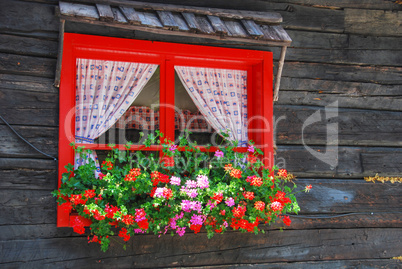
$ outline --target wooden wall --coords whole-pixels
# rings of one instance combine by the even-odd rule
[[[275,105],[277,150],[277,159],[299,177],[298,186],[313,184],[311,194],[299,194],[299,200],[302,210],[299,218],[293,218],[293,225],[282,232],[276,227],[266,228],[267,234],[258,236],[231,232],[208,240],[205,234],[186,234],[183,238],[166,236],[159,239],[153,235],[136,236],[125,252],[117,243],[104,255],[95,244],[88,245],[86,237],[74,235],[71,228],[56,228],[56,203],[50,192],[57,187],[57,163],[28,147],[0,120],[0,268],[143,268],[172,267],[233,268],[253,266],[260,268],[401,268],[402,262],[391,258],[402,255],[402,208],[402,194],[400,184],[367,183],[362,177],[378,174],[386,176],[402,176],[402,83],[401,22],[402,6],[383,0],[356,1],[352,0],[292,0],[256,1],[230,0],[230,6],[223,0],[177,1],[172,0],[168,3],[252,10],[273,10],[282,14],[286,28],[293,41],[286,58],[279,100]],[[59,21],[54,12],[59,1],[41,0],[21,1],[0,1],[0,113],[17,131],[38,148],[57,157],[58,121],[58,89],[53,86],[57,56]],[[339,132],[338,165],[333,167],[321,161],[308,152],[302,141],[302,127],[306,119],[320,109],[322,120],[304,129],[304,143],[317,152],[326,152],[326,125],[337,122]],[[325,106],[338,101],[338,117],[325,119]],[[109,30],[108,35],[119,35],[118,31]],[[152,37],[138,33],[140,38]],[[275,58],[280,56],[274,48]],[[162,40],[166,38],[151,36]]]

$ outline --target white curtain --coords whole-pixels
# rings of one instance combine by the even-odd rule
[[[91,143],[109,129],[126,111],[142,90],[157,68],[157,65],[152,64],[86,59],[77,59],[76,90],[76,102],[75,135],[76,143]],[[92,151],[86,156],[95,160],[98,174],[100,170],[95,151]],[[79,156],[76,156],[75,166],[76,168],[84,162]]]
[[[239,141],[239,146],[246,146],[248,141],[247,134],[247,71],[239,70],[219,69],[181,66],[175,66],[175,70],[188,93],[197,107],[212,127],[219,132],[223,131],[229,133],[229,140],[233,141],[235,140]]]

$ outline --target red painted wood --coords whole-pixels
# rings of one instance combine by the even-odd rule
[[[273,120],[272,85],[272,52],[190,45],[105,37],[66,33],[64,37],[60,92],[59,170],[59,187],[61,183],[61,175],[65,170],[64,166],[74,161],[74,150],[69,144],[74,141],[74,122],[76,58],[81,58],[150,63],[160,65],[160,129],[170,140],[174,141],[174,66],[178,65],[247,70],[248,74],[248,107],[249,119],[257,118],[248,125],[250,138],[260,145],[266,157],[265,164],[269,166],[273,166]],[[58,209],[57,222],[57,227],[70,226],[70,216]],[[130,150],[160,151],[162,147],[158,144],[150,147],[131,145]],[[106,145],[78,144],[89,149],[108,150],[111,149]],[[209,148],[199,147],[203,151],[215,152],[217,148],[213,147]],[[263,119],[267,119],[269,127],[261,132],[264,126]],[[236,148],[237,152],[246,152],[248,148]],[[116,145],[120,149],[125,150],[124,145]]]
[[[162,150],[162,146],[160,145],[152,145],[149,147],[147,147],[143,145],[131,145],[129,148],[130,151],[158,151]],[[110,150],[111,148],[106,144],[84,144],[78,143],[74,146],[79,147],[85,147],[86,149],[97,150]],[[220,148],[217,147],[213,147],[207,148],[203,146],[195,146],[197,147],[194,147],[199,149],[203,152],[214,152]],[[245,147],[236,147],[233,151],[240,152],[247,152],[247,148]],[[112,148],[117,148],[120,150],[127,150],[127,148],[123,145],[116,145],[116,146]],[[177,150],[181,151],[185,151],[185,147],[177,147]]]

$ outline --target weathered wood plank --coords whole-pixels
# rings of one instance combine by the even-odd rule
[[[402,36],[402,32],[401,21],[402,11],[394,11],[372,10],[349,9],[345,9],[345,32],[363,35],[386,36]]]
[[[1,108],[2,117],[4,118],[11,124],[19,125],[36,126],[56,126],[58,123],[58,118],[57,111],[53,108],[26,109],[24,108]]]
[[[39,224],[37,225],[3,225],[0,234],[0,241],[9,240],[23,240],[39,238],[51,238],[70,237],[77,236],[71,228],[58,228],[53,224]]]
[[[87,237],[80,237],[57,239],[26,240],[16,241],[0,241],[1,253],[1,260],[7,264],[32,261],[43,263],[45,258],[47,266],[80,267],[90,264],[99,266],[96,261],[106,261],[111,258],[116,265],[116,256],[118,256],[118,264],[122,267],[135,267],[150,268],[172,266],[198,266],[209,265],[262,263],[273,262],[327,261],[365,259],[389,259],[399,255],[399,239],[402,234],[402,229],[345,229],[340,233],[338,229],[328,230],[278,231],[271,231],[257,236],[252,234],[230,233],[217,236],[210,240],[201,235],[187,234],[180,238],[167,236],[160,238],[148,235],[138,235],[135,240],[130,240],[126,251],[121,250],[120,242],[112,242],[108,253],[102,253],[98,250],[99,245],[87,245]],[[383,245],[377,242],[387,242],[388,250],[384,251]],[[22,249],[26,251],[18,251]]]
[[[80,17],[91,20],[96,20],[100,18],[98,11],[96,7],[92,5],[87,5],[74,3],[60,2],[59,4],[60,12],[61,14],[69,16],[75,16]]]
[[[54,6],[40,3],[24,2],[22,5],[20,1],[2,1],[0,11],[0,31],[3,33],[15,34],[16,33],[31,36],[38,36],[57,39],[58,36],[59,20],[54,14]]]
[[[6,53],[17,54],[21,54],[29,56],[39,56],[50,57],[54,58],[57,57],[57,53],[58,43],[55,41],[41,39],[28,37],[24,37],[12,35],[6,35],[0,34],[0,52]]]
[[[0,53],[0,72],[3,73],[23,75],[31,75],[35,76],[53,78],[54,80],[56,65],[56,59],[45,58],[41,57],[26,56],[9,54],[5,53]]]
[[[316,62],[338,64],[365,65],[395,66],[399,68],[402,61],[402,55],[401,50],[382,50],[348,49],[350,50],[342,49],[317,49],[293,48],[289,47],[286,56],[286,61]],[[274,53],[274,57],[278,60],[280,48],[271,48]]]
[[[400,50],[400,46],[399,44],[400,38],[396,37],[369,36],[365,36],[350,34],[329,33],[305,31],[291,30],[287,30],[287,33],[292,37],[293,41],[290,47],[305,48],[337,49],[351,49],[358,50],[356,49],[383,50]]]
[[[363,260],[349,260],[327,261],[291,262],[293,263],[286,262],[264,263],[255,264],[249,263],[240,264],[216,265],[210,266],[206,265],[196,266],[180,266],[180,268],[187,269],[216,269],[239,268],[250,268],[250,267],[259,269],[272,268],[301,269],[321,269],[358,268],[360,267],[373,269],[394,268],[398,268],[400,261],[393,259],[367,259]],[[41,261],[30,262],[30,264],[34,266],[36,265],[40,267],[45,266],[42,268],[54,268],[54,266],[69,266],[70,263],[74,267],[84,267],[89,269],[94,268],[107,268],[116,267],[117,264],[121,264],[122,268],[131,267],[133,258],[122,257],[121,259],[119,254],[119,258],[104,258],[100,259],[90,258],[81,260],[69,261],[65,261],[43,265],[44,263]],[[20,267],[25,265],[27,263],[21,262],[14,262],[16,263],[7,264],[14,267]]]
[[[23,137],[37,148],[45,153],[53,156],[57,156],[58,152],[57,142],[58,140],[58,129],[53,127],[44,127],[22,126],[14,126],[13,128]],[[1,121],[0,128],[0,143],[2,146],[0,149],[0,157],[22,157],[27,158],[31,157],[44,158],[49,158],[36,151],[31,147],[23,141],[9,129],[9,127],[5,125]]]
[[[55,110],[55,114],[58,107],[58,94],[56,93],[35,92],[15,90],[1,89],[0,87],[0,105],[2,108],[29,109],[38,109],[45,108],[43,109],[51,108]]]
[[[255,38],[259,38],[263,36],[264,36],[264,34],[260,29],[260,28],[254,21],[250,20],[241,20],[242,23],[249,35],[250,35]]]
[[[279,105],[298,105],[319,106],[330,103],[338,102],[339,107],[346,108],[373,109],[391,111],[401,111],[402,105],[402,99],[401,95],[397,96],[383,95],[385,96],[349,96],[348,94],[330,93],[319,93],[322,91],[302,92],[301,91],[285,90],[281,89],[279,93],[279,99],[276,103]],[[398,85],[390,89],[401,87]]]
[[[338,101],[339,107],[382,110],[397,111],[402,111],[402,94],[401,85],[383,85],[370,83],[334,81],[317,79],[305,79],[282,77],[281,84],[280,98],[277,104],[296,105],[321,105]]]
[[[325,213],[328,214],[365,213],[361,215],[349,216],[351,219],[359,217],[363,218],[365,216],[370,219],[374,219],[376,214],[388,213],[392,214],[400,214],[400,205],[402,202],[402,193],[399,191],[400,183],[373,183],[362,180],[338,179],[296,179],[296,183],[300,192],[295,195],[301,208],[300,215],[319,214]],[[314,187],[309,193],[305,193],[303,189],[310,184]],[[396,222],[400,224],[402,218],[400,217]],[[308,221],[314,222],[315,220],[312,219]],[[370,212],[375,212],[372,216]]]
[[[52,191],[57,188],[57,170],[55,169],[40,170],[34,169],[29,169],[23,168],[25,169],[2,170],[0,173],[1,177],[0,186],[1,189],[38,190],[45,190]]]
[[[114,21],[118,23],[122,23],[124,24],[128,23],[128,22],[125,17],[121,12],[120,10],[116,8],[112,8],[112,10],[114,17]]]
[[[130,7],[124,6],[120,6],[118,7],[127,19],[128,20],[130,24],[136,25],[140,25],[141,23],[141,22],[140,18],[138,14],[135,10],[135,9]]]
[[[0,89],[18,90],[36,92],[53,93],[58,94],[58,89],[53,86],[53,79],[29,76],[25,76],[10,74],[0,74]]]
[[[179,30],[184,31],[189,31],[190,29],[186,23],[186,22],[182,15],[180,14],[182,13],[173,13],[172,16],[179,28]]]
[[[179,26],[174,19],[174,18],[171,12],[167,11],[157,11],[157,13],[164,27],[164,28],[168,29],[177,30],[179,29]]]
[[[195,32],[196,31],[200,30],[201,27],[199,26],[194,14],[192,13],[183,12],[182,14],[187,23],[187,24],[191,30]]]
[[[233,36],[243,37],[247,37],[248,35],[240,22],[236,21],[224,21],[225,25],[232,35]]]
[[[54,160],[44,159],[39,159],[19,158],[0,158],[0,167],[2,170],[29,169],[34,170],[38,169],[39,170],[57,169],[57,164]]]
[[[290,42],[293,40],[290,37],[281,25],[273,25],[272,27],[273,29],[277,34],[280,38],[279,40],[281,40]]]
[[[209,16],[207,16],[212,26],[215,30],[215,32],[219,34],[232,36],[231,32],[230,32],[222,21],[219,17],[215,16],[207,15]]]
[[[48,224],[56,222],[56,199],[51,195],[49,190],[1,190],[0,204],[2,207],[2,214],[0,214],[0,225],[19,224]]]
[[[103,25],[85,23],[81,22],[73,21],[66,21],[65,26],[65,32],[75,33],[95,35],[108,36],[112,37],[127,38],[136,38],[136,33],[133,29],[129,29],[121,27],[124,24],[119,24],[118,23],[119,27],[107,27],[103,21]],[[126,24],[129,25],[131,24]]]
[[[114,19],[113,12],[110,5],[102,4],[96,4],[97,12],[98,10],[99,16],[101,21],[112,22]]]
[[[340,10],[324,9],[298,5],[288,5],[285,11],[278,11],[283,17],[283,22],[281,25],[288,29],[296,29],[303,30],[320,31],[342,33],[344,32],[344,22],[345,16],[344,11]]]
[[[206,18],[207,17],[199,16],[195,16],[195,18],[199,27],[198,30],[203,33],[210,34],[214,33],[213,27],[211,26],[209,22]]]
[[[345,34],[333,33],[327,33],[307,31],[287,30],[287,33],[291,36],[293,43],[292,41],[291,47],[304,48],[311,48],[332,49],[336,48],[341,49],[345,49],[349,47],[349,36]],[[367,49],[366,47],[361,49]]]
[[[391,1],[366,0],[362,1],[344,0],[339,0],[335,1],[329,0],[303,0],[302,2],[304,6],[305,5],[321,8],[337,9],[346,8],[371,9],[390,10],[401,10],[402,8],[401,6],[391,2]],[[297,4],[301,4],[300,0],[271,0],[270,2],[288,3]]]
[[[400,37],[389,37],[375,36],[359,35],[349,34],[349,48],[354,49],[371,49],[376,50],[374,49],[381,50],[397,50],[396,53],[401,49],[400,41]]]
[[[45,126],[55,126],[58,121],[58,115],[57,111],[58,107],[58,93],[51,93],[36,91],[22,91],[14,89],[0,89],[0,104],[2,107],[2,115],[6,121],[7,121],[11,124],[34,125]]]
[[[325,145],[328,143],[327,139],[327,129],[333,123],[337,123],[337,127],[339,145],[385,146],[401,147],[402,143],[400,135],[400,130],[402,130],[402,112],[396,112],[352,109],[338,109],[325,116],[325,107],[299,107],[283,105],[277,105],[274,110],[274,114],[276,121],[275,128],[277,144],[297,144],[301,145],[304,138],[304,143],[311,145]],[[313,124],[306,125],[309,118],[316,120]],[[317,117],[312,114],[323,113]],[[329,119],[329,115],[334,117]]]
[[[156,15],[154,13],[144,12],[138,12],[139,17],[141,21],[141,24],[150,27],[158,27],[162,28],[163,26],[160,22]]]
[[[400,217],[400,213],[382,213],[367,212],[363,213],[359,212],[352,213],[349,215],[335,214],[305,215],[301,214],[294,216],[289,216],[292,221],[290,226],[286,227],[281,220],[279,223],[274,225],[276,227],[281,227],[288,230],[293,229],[301,230],[302,229],[329,229],[327,228],[336,229],[363,228],[402,228],[402,218]],[[373,211],[378,209],[373,208]]]
[[[363,66],[353,65],[342,65],[323,63],[317,63],[295,62],[286,61],[283,70],[283,76],[287,77],[317,79],[338,81],[359,82],[363,82],[376,83],[390,85],[402,85],[402,68],[400,67]]]
[[[316,152],[314,156],[306,150],[306,146],[283,146],[279,145],[277,151],[276,164],[283,168],[285,167],[299,177],[310,177],[321,178],[325,177],[344,178],[360,178],[377,174],[384,176],[398,176],[402,171],[402,148],[364,148],[342,147],[331,147],[327,148],[318,146],[311,146],[307,145],[311,150]],[[375,154],[378,158],[376,163],[368,161]],[[325,159],[323,154],[328,153]],[[324,159],[328,162],[321,161]],[[393,158],[388,157],[393,155]],[[384,161],[390,161],[387,163]]]
[[[217,269],[236,268],[247,268],[252,267],[257,269],[264,268],[274,268],[297,269],[321,269],[323,268],[328,269],[351,268],[360,268],[358,267],[367,268],[377,269],[390,268],[396,268],[400,265],[400,261],[393,259],[369,259],[367,260],[348,260],[326,261],[321,261],[299,262],[289,263],[285,262],[279,263],[248,264],[223,265],[210,267],[211,266],[194,267],[190,267],[195,269],[200,268],[206,269],[213,268]],[[191,269],[189,267],[182,269]]]

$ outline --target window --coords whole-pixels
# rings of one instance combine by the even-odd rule
[[[203,133],[214,133],[213,130],[225,128],[225,115],[230,114],[228,122],[233,125],[241,123],[239,127],[230,129],[234,138],[241,141],[253,140],[263,151],[266,165],[273,165],[273,130],[272,120],[273,114],[272,91],[272,53],[268,52],[155,42],[65,33],[64,37],[60,92],[59,168],[59,181],[67,163],[74,163],[74,150],[68,145],[75,141],[80,146],[95,150],[109,150],[102,136],[112,126],[137,130],[153,131],[158,129],[173,142],[185,125]],[[69,226],[70,217],[58,209],[58,227]],[[81,101],[87,98],[105,98],[109,100],[108,104],[102,103],[102,108],[90,103]],[[111,108],[108,115],[102,122],[103,126],[98,126],[94,118],[106,116],[99,110]],[[100,87],[106,88],[114,94],[99,96],[94,96]],[[134,116],[149,118],[146,125],[135,123]],[[161,149],[159,145],[154,145],[145,150],[157,152]],[[133,144],[130,150],[143,150],[144,146]],[[107,79],[109,84],[97,84],[97,79]],[[231,92],[230,87],[238,87],[237,95]],[[235,104],[238,109],[231,110],[226,106]],[[97,133],[89,133],[87,129],[98,129]],[[229,80],[220,80],[221,75]],[[124,143],[117,146],[123,149]],[[136,83],[127,84],[128,80]],[[215,106],[206,103],[211,101]],[[94,109],[98,109],[97,113],[93,113]],[[100,68],[103,73],[99,75]]]

